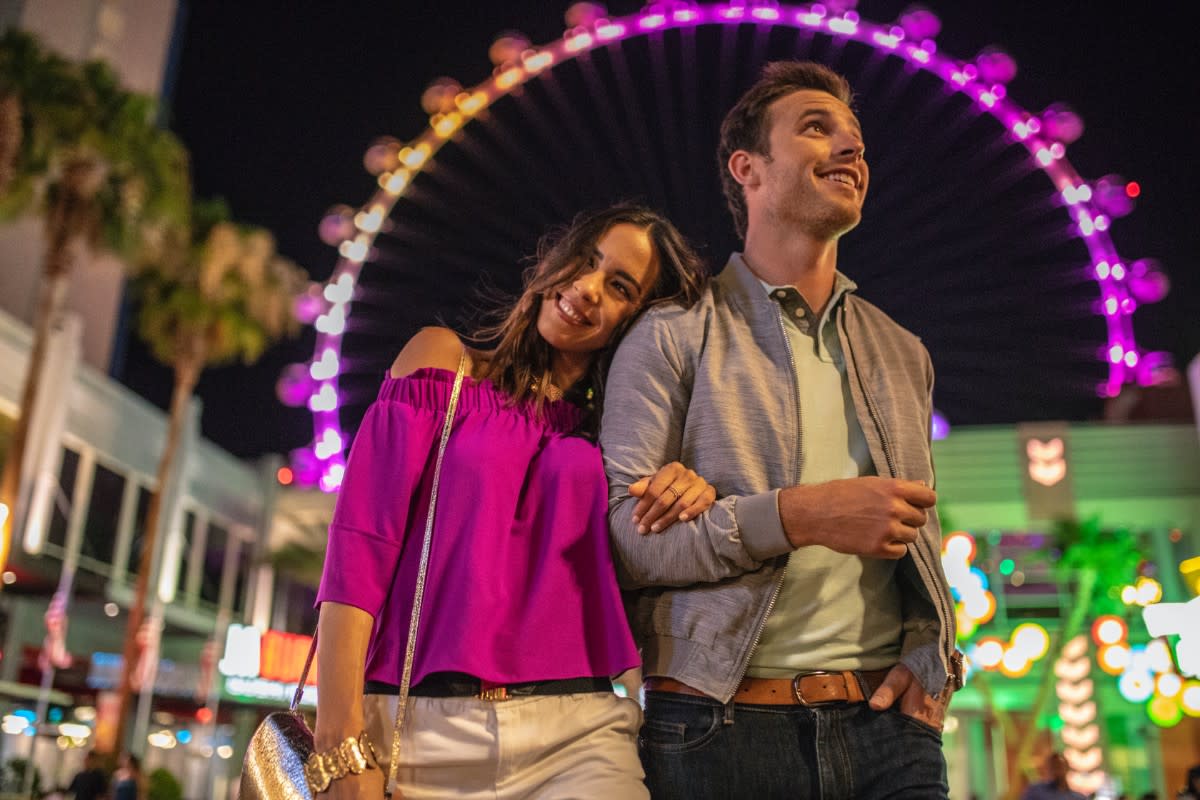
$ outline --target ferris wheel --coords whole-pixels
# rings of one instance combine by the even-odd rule
[[[657,2],[627,16],[611,17],[596,3],[576,3],[566,13],[567,29],[561,39],[536,46],[519,33],[501,34],[488,51],[495,70],[474,86],[436,79],[421,98],[429,126],[410,142],[384,137],[369,147],[363,162],[378,184],[366,203],[332,208],[320,224],[320,236],[339,253],[331,278],[301,299],[296,312],[317,331],[312,361],[287,368],[278,385],[280,400],[312,410],[315,440],[291,454],[296,482],[335,492],[341,482],[351,430],[399,346],[416,327],[479,302],[465,287],[479,282],[515,289],[518,263],[542,230],[584,208],[634,196],[662,209],[720,260],[735,244],[723,210],[713,156],[719,119],[768,59],[806,58],[826,63],[849,77],[858,97],[874,180],[861,227],[841,243],[841,261],[870,299],[927,342],[939,372],[938,405],[947,411],[1003,401],[1003,391],[978,391],[981,382],[1013,391],[1116,395],[1126,383],[1149,383],[1167,356],[1139,350],[1132,325],[1135,309],[1165,296],[1168,281],[1154,260],[1123,260],[1108,233],[1114,221],[1132,211],[1139,186],[1114,175],[1085,181],[1067,159],[1067,149],[1083,132],[1082,120],[1065,104],[1030,112],[1006,92],[1018,66],[1003,50],[989,47],[966,61],[938,50],[941,22],[932,11],[914,8],[888,23],[865,20],[848,1],[801,5],[734,0],[719,3]]]

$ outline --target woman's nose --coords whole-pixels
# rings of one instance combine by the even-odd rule
[[[603,279],[599,271],[594,271],[577,276],[573,284],[574,288],[579,292],[582,297],[592,302],[596,302],[600,294],[600,287]]]

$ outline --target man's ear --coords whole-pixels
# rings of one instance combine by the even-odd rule
[[[727,168],[735,181],[745,188],[756,187],[760,181],[755,160],[749,152],[739,149],[732,153],[727,162]]]

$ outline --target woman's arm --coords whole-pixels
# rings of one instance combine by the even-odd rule
[[[315,735],[316,752],[326,752],[336,747],[347,738],[357,736],[364,730],[363,697],[366,656],[374,621],[371,615],[356,607],[333,602],[324,602],[319,611],[317,654],[318,680],[318,700]],[[334,781],[325,796],[329,800],[346,800],[363,797],[382,797],[385,775],[378,769],[369,769],[360,775],[350,775]],[[381,742],[372,742],[378,752],[385,745]],[[387,754],[380,752],[385,759]]]

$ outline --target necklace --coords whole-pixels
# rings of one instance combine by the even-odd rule
[[[551,401],[558,401],[564,399],[564,393],[559,387],[552,383],[548,383],[544,393],[547,399]],[[535,380],[531,385],[531,390],[535,393],[541,392],[541,383]]]

